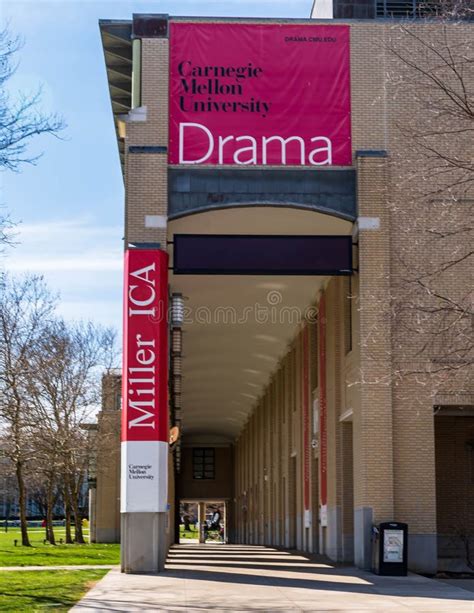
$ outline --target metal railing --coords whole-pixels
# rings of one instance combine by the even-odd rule
[[[419,0],[376,0],[376,17],[382,18],[399,17],[397,18],[425,16],[432,14],[436,14],[436,8],[439,7],[439,3],[435,1]]]

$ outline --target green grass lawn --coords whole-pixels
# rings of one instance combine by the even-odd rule
[[[184,525],[180,525],[180,538],[191,539],[198,539],[199,537],[199,533],[197,529],[195,530],[187,531],[184,529]]]
[[[43,566],[60,565],[99,564],[118,564],[120,555],[120,545],[116,544],[56,545],[43,544],[45,533],[44,528],[33,528],[28,530],[32,547],[22,547],[20,530],[16,528],[10,528],[7,533],[0,531],[0,566],[18,566],[39,565]],[[65,539],[64,528],[55,528],[55,534],[58,544],[60,538]],[[18,546],[14,545],[14,539],[18,539]]]
[[[66,612],[73,606],[94,583],[104,576],[107,570],[82,570],[78,571],[0,571],[0,611],[11,613],[33,613],[49,611]]]

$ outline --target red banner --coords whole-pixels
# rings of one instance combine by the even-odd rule
[[[327,406],[326,383],[326,315],[325,296],[322,294],[319,304],[318,326],[319,348],[319,421],[320,443],[320,457],[319,461],[320,467],[320,502],[322,506],[327,505]]]
[[[167,320],[168,298],[167,276],[168,272],[168,254],[160,250],[150,250],[132,249],[125,252],[124,331],[122,417],[122,441],[168,441],[169,434],[168,421],[168,331]]]
[[[170,121],[169,160],[170,164],[253,165],[297,165],[310,166],[333,165],[351,165],[350,76],[350,39],[348,26],[217,23],[186,23],[172,22],[170,33]]]

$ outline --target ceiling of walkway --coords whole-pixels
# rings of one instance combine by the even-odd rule
[[[185,298],[186,320],[183,329],[183,363],[182,402],[184,436],[203,434],[226,436],[230,441],[238,435],[297,332],[299,316],[314,302],[325,277],[270,276],[170,275],[171,292],[181,292]],[[305,210],[267,207],[217,210],[178,219],[170,222],[168,228],[170,242],[175,234],[261,234],[310,235],[351,234],[352,222]]]

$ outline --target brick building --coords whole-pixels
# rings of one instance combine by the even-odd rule
[[[409,524],[409,568],[429,573],[445,567],[462,568],[462,536],[474,536],[474,411],[469,348],[472,337],[472,307],[463,307],[472,288],[472,266],[468,254],[472,193],[456,191],[413,142],[413,125],[423,127],[429,103],[417,66],[432,68],[425,42],[460,45],[472,51],[472,24],[420,20],[408,22],[379,19],[382,3],[370,3],[370,15],[342,14],[342,4],[315,3],[313,14],[342,19],[274,20],[192,18],[137,14],[129,21],[101,21],[100,28],[126,192],[125,215],[125,245],[159,246],[170,253],[169,288],[173,305],[184,297],[185,317],[172,331],[170,390],[170,426],[179,424],[182,436],[169,455],[169,510],[162,540],[176,541],[179,501],[221,501],[225,504],[228,535],[232,542],[271,545],[327,554],[330,558],[370,568],[372,524],[392,520]],[[298,26],[303,40],[306,27],[349,28],[351,149],[349,164],[180,163],[169,159],[170,51],[174,26]],[[351,267],[299,274],[285,269],[230,275],[223,272],[230,250],[240,248],[229,237],[284,237],[287,243],[270,243],[275,253],[299,237],[330,237],[326,251],[340,254],[344,244],[352,244]],[[210,237],[228,237],[221,264],[209,273],[177,269],[175,249],[186,255],[185,235],[197,236],[206,250]],[[117,473],[108,469],[105,487],[116,488]],[[102,416],[104,433],[114,421],[108,410]],[[118,521],[116,509],[97,531]],[[460,134],[453,143],[452,158],[467,134]],[[463,150],[472,152],[472,139],[466,138]],[[439,116],[437,122],[447,134],[445,118]],[[97,519],[109,502],[103,496]],[[199,260],[197,246],[190,267]],[[474,83],[468,80],[470,100]]]

